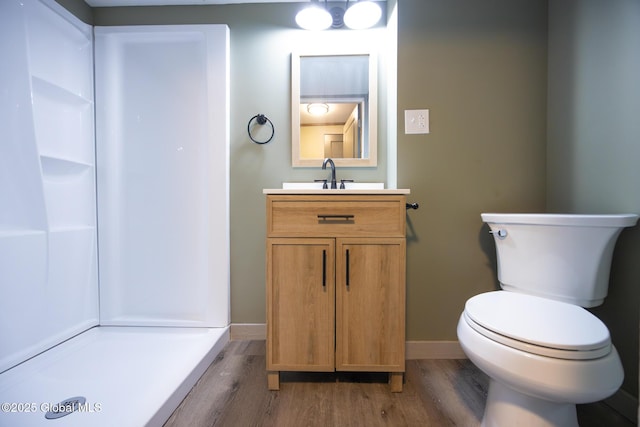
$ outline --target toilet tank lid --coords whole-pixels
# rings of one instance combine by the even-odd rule
[[[487,329],[510,338],[536,345],[556,349],[582,351],[594,350],[610,345],[610,334],[603,322],[595,316],[583,308],[578,306],[535,296],[506,291],[494,291],[477,295],[471,298],[466,302],[465,309],[466,314],[475,322]]]
[[[482,213],[481,217],[484,222],[502,224],[520,224],[543,225],[582,226],[586,226],[595,227],[599,226],[606,227],[630,227],[635,225],[638,220],[639,216],[635,214],[572,214],[538,213]]]

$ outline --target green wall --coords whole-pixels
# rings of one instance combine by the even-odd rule
[[[640,213],[640,51],[640,2],[633,0],[600,1],[596,0],[566,0],[550,2],[549,39],[549,89],[547,166],[548,170],[547,200],[549,211],[592,213]],[[622,232],[615,250],[610,280],[609,295],[603,305],[592,311],[608,325],[614,343],[621,356],[625,372],[624,390],[638,396],[638,336],[640,292],[640,225]]]
[[[545,210],[546,105],[546,3],[536,0],[511,0],[484,2],[473,0],[440,1],[420,0],[401,0],[399,4],[398,95],[398,186],[412,189],[412,198],[421,203],[420,210],[410,213],[410,232],[408,246],[408,337],[412,340],[455,340],[457,321],[467,299],[475,294],[496,288],[495,251],[492,239],[480,217],[481,212],[539,212]],[[431,133],[427,135],[403,135],[403,109],[426,108],[430,109]]]

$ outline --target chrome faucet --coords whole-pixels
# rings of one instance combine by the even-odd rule
[[[327,163],[329,163],[331,167],[331,184],[330,188],[333,189],[337,189],[336,174],[335,169],[335,165],[332,159],[330,158],[325,158],[322,165],[322,170],[326,170]]]

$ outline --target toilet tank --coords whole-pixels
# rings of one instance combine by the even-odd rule
[[[527,214],[483,213],[480,217],[489,225],[496,244],[498,279],[503,289],[540,296],[586,307],[593,307],[601,304],[607,295],[611,260],[616,241],[623,228],[634,226],[639,218],[634,214],[590,215],[566,214]]]

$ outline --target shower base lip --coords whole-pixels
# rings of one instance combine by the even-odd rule
[[[162,425],[175,409],[229,340],[229,328],[129,327],[97,326],[5,372],[0,375],[0,402],[4,404],[0,416],[0,425],[18,425],[26,427],[52,426],[54,422],[44,417],[57,404],[72,396],[84,396],[86,400],[79,409],[64,417],[65,427],[86,426],[98,427],[107,426],[138,427],[148,425]]]

